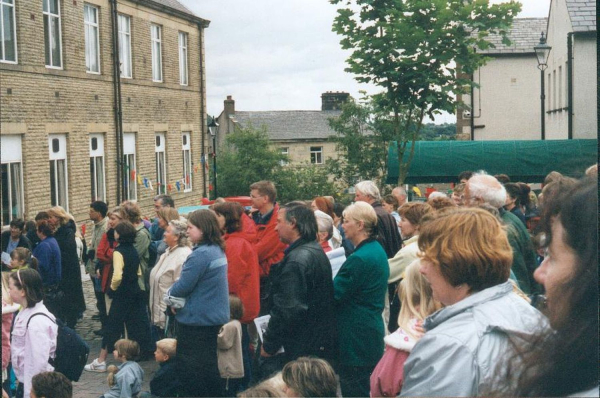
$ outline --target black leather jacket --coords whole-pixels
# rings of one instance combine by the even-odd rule
[[[270,290],[267,300],[271,317],[268,328],[263,337],[263,347],[268,354],[275,354],[283,345],[287,361],[303,356],[312,355],[334,361],[337,356],[337,338],[336,319],[334,311],[334,297],[331,265],[321,246],[315,241],[310,242],[300,239],[289,246],[282,261],[272,266],[269,276]]]

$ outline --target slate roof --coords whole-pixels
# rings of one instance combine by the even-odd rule
[[[489,54],[521,54],[534,53],[533,47],[538,44],[541,36],[541,32],[546,32],[548,18],[515,18],[508,36],[511,42],[510,46],[503,45],[501,36],[498,34],[492,34],[488,36],[487,40],[494,44],[496,48],[489,48],[485,50],[479,50],[480,53]]]
[[[194,16],[196,16],[195,14],[178,1],[176,0],[149,0],[149,1],[165,6],[184,13]]]
[[[311,111],[301,110],[299,111],[236,111],[233,120],[244,127],[251,125],[255,128],[261,128],[265,126],[270,139],[273,140],[324,140],[335,133],[329,126],[328,119],[334,117],[338,117],[342,111]]]
[[[596,1],[580,0],[566,0],[566,5],[574,32],[579,32],[596,31]]]

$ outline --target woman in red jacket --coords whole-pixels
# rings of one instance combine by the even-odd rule
[[[106,294],[109,288],[112,277],[113,253],[117,244],[114,238],[114,229],[122,220],[120,214],[120,207],[116,207],[109,212],[108,230],[103,235],[96,251],[96,257],[98,261],[96,271],[97,275],[101,280],[101,289]],[[107,309],[106,309],[108,314],[112,300],[107,296],[105,296]]]
[[[228,277],[229,293],[237,295],[243,303],[244,313],[241,320],[242,326],[242,349],[245,373],[242,387],[246,388],[250,378],[250,361],[248,325],[258,316],[260,308],[259,279],[259,267],[258,256],[252,243],[256,238],[256,232],[254,224],[245,214],[241,205],[235,202],[226,202],[212,206],[215,211],[226,242],[226,247],[225,251],[228,263]]]

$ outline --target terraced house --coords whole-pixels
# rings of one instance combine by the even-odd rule
[[[87,219],[89,202],[102,199],[112,206],[123,200],[137,200],[145,214],[152,215],[153,196],[160,193],[171,193],[178,206],[196,204],[207,191],[200,161],[204,153],[206,101],[204,66],[204,31],[210,22],[197,16],[175,0],[0,0],[0,129],[2,185],[2,226],[15,217],[33,218],[36,212],[60,204],[80,221]]]

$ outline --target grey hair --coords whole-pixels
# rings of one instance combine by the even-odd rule
[[[318,227],[318,232],[327,232],[327,240],[331,239],[333,235],[333,219],[327,214],[319,210],[314,211]]]
[[[400,186],[396,186],[392,191],[392,194],[394,194],[394,192],[398,192],[398,195],[408,196],[405,188]]]
[[[474,198],[479,198],[484,202],[496,208],[504,207],[506,200],[506,190],[502,184],[494,177],[489,175],[484,172],[477,172],[467,182],[468,185],[469,197]]]
[[[178,240],[177,241],[177,246],[189,246],[187,235],[186,233],[187,229],[187,222],[183,220],[179,219],[180,220],[172,220],[168,223],[172,228],[173,234],[177,236]]]
[[[359,191],[364,194],[371,197],[372,198],[377,201],[380,201],[381,199],[380,191],[374,182],[369,180],[365,180],[360,182],[355,185],[355,190]]]
[[[438,197],[442,197],[446,198],[448,197],[445,193],[438,191],[434,191],[429,195],[428,199],[433,199]]]

